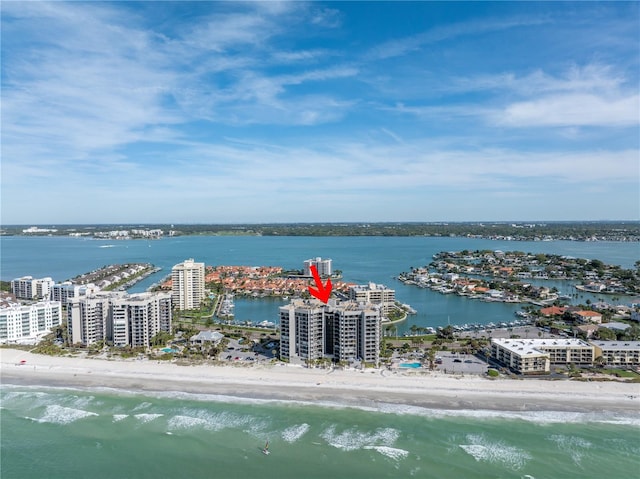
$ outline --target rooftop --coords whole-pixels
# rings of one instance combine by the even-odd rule
[[[609,350],[613,349],[620,350],[636,350],[640,349],[640,341],[592,341],[591,344],[596,346],[602,349]]]
[[[552,339],[517,339],[493,338],[492,343],[497,344],[504,348],[523,356],[530,355],[538,355],[545,354],[543,350],[547,348],[571,347],[590,347],[590,344],[580,339],[574,338]]]

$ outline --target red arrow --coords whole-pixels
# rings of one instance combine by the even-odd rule
[[[309,291],[311,295],[312,295],[324,303],[327,303],[331,293],[332,288],[332,284],[330,278],[327,280],[326,285],[323,286],[321,279],[317,271],[317,267],[313,264],[310,268],[312,273],[316,284],[316,289],[309,285]]]

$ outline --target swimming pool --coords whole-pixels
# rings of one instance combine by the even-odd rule
[[[419,362],[414,362],[410,363],[400,363],[399,366],[401,368],[419,368],[421,367],[421,363]]]
[[[162,351],[166,353],[174,353],[179,352],[179,350],[170,348],[163,348]]]

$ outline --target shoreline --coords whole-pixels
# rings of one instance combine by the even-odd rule
[[[3,384],[88,389],[112,389],[141,394],[164,393],[200,394],[262,400],[288,401],[322,405],[334,405],[379,408],[389,404],[447,411],[478,410],[502,412],[530,412],[623,413],[640,417],[640,383],[555,381],[534,379],[521,380],[507,379],[490,380],[476,376],[452,377],[437,373],[394,372],[386,370],[318,370],[286,365],[275,365],[244,367],[200,365],[186,366],[152,361],[95,359],[42,356],[19,350],[0,349],[0,377]]]

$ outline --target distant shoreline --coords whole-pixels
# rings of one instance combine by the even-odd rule
[[[39,226],[25,225],[5,225],[0,228],[0,236],[25,236],[36,237],[77,235],[83,237],[98,237],[102,239],[124,239],[117,234],[109,235],[110,231],[116,233],[126,230],[133,232],[128,239],[152,240],[169,236],[264,236],[355,237],[393,237],[414,236],[437,237],[463,237],[496,240],[525,241],[605,241],[640,242],[640,221],[613,220],[609,221],[569,221],[525,222],[416,222],[290,223],[250,224],[154,224],[142,225],[115,224]]]

